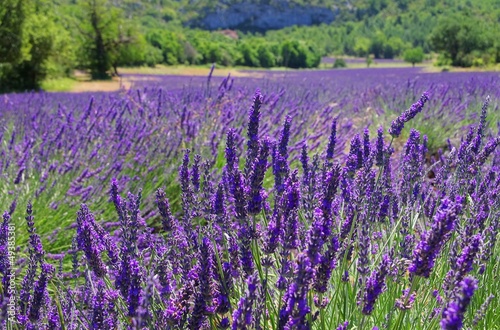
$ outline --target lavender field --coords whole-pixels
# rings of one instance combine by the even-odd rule
[[[0,95],[0,204],[4,212],[0,228],[0,324],[7,329],[432,329],[500,329],[498,228],[500,212],[500,113],[500,73],[423,73],[414,68],[318,71],[248,71],[244,77],[129,76],[135,81],[131,89],[104,93],[33,93]]]

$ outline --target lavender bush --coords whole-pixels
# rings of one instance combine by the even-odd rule
[[[8,329],[425,329],[494,328],[500,316],[496,297],[499,253],[496,247],[500,209],[497,145],[500,138],[491,136],[489,109],[496,98],[486,98],[477,117],[464,109],[476,103],[466,100],[454,123],[468,129],[460,139],[460,131],[443,142],[432,136],[434,146],[443,143],[444,148],[430,150],[429,137],[410,126],[421,117],[440,114],[436,107],[446,108],[452,102],[435,99],[452,94],[443,82],[412,96],[415,103],[393,115],[387,93],[369,89],[357,89],[378,96],[379,116],[362,116],[364,110],[354,108],[350,119],[342,118],[341,106],[330,104],[316,84],[314,97],[277,89],[280,78],[269,77],[258,91],[247,92],[257,82],[249,79],[247,87],[236,90],[230,77],[220,81],[220,85],[168,92],[155,88],[89,97],[75,96],[69,109],[68,95],[4,95],[1,168],[4,212],[0,229],[1,323]],[[339,102],[348,102],[346,91],[339,87]],[[498,78],[486,76],[486,84]],[[358,99],[348,104],[367,104]]]

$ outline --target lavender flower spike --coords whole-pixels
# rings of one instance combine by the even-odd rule
[[[443,330],[458,330],[462,328],[464,315],[474,293],[477,288],[477,281],[471,277],[467,277],[459,284],[458,293],[454,300],[450,301],[446,308],[443,310],[442,317],[440,324]]]
[[[398,137],[401,133],[402,129],[404,128],[404,124],[416,116],[420,112],[422,111],[424,104],[429,100],[428,93],[424,92],[419,100],[392,122],[389,132],[393,137]]]
[[[457,196],[456,200],[453,204],[448,198],[444,199],[439,209],[434,217],[434,222],[430,231],[424,233],[421,240],[414,251],[412,264],[409,267],[409,272],[422,277],[428,278],[434,265],[435,260],[439,253],[442,247],[450,237],[450,232],[454,229],[456,220],[462,209],[463,201],[463,197]]]
[[[244,296],[240,300],[238,304],[238,308],[234,312],[232,316],[233,321],[232,326],[232,330],[238,330],[249,329],[249,327],[252,323],[253,305],[257,298],[258,275],[255,273],[248,278],[247,283],[247,290]]]
[[[254,98],[252,107],[249,114],[249,119],[247,135],[248,139],[247,144],[247,151],[245,169],[246,176],[251,171],[251,167],[255,158],[258,156],[259,144],[259,132],[260,110],[263,100],[262,93],[261,95],[260,90],[256,90]]]
[[[328,159],[332,159],[334,155],[335,148],[336,142],[336,133],[337,119],[334,119],[332,123],[331,133],[330,135],[326,153],[326,158]]]
[[[30,307],[29,314],[29,318],[31,322],[38,322],[40,315],[40,310],[46,300],[45,298],[47,294],[47,285],[51,278],[55,270],[53,266],[49,264],[43,264],[42,269],[39,280],[35,283],[33,296]]]
[[[385,276],[387,275],[389,268],[391,262],[388,255],[384,255],[381,264],[377,270],[373,271],[366,283],[365,294],[364,292],[362,314],[369,315],[373,312],[374,304],[379,296],[385,289]]]

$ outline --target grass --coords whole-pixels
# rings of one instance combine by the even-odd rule
[[[71,91],[76,87],[74,86],[78,83],[75,79],[64,77],[66,78],[55,78],[44,80],[41,85],[41,88],[46,91],[57,92],[66,92]]]

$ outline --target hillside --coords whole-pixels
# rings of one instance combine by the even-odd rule
[[[210,30],[231,29],[249,32],[263,32],[295,25],[306,26],[324,24],[354,22],[379,18],[387,19],[394,18],[401,23],[405,18],[416,15],[420,17],[446,15],[453,13],[467,13],[487,19],[498,20],[500,13],[497,1],[493,0],[472,1],[468,0],[321,0],[304,1],[300,0],[227,0],[223,1],[207,0],[160,0],[152,1],[142,0],[123,3],[129,15],[140,16],[151,16],[163,22],[172,22],[179,23],[186,27]]]

